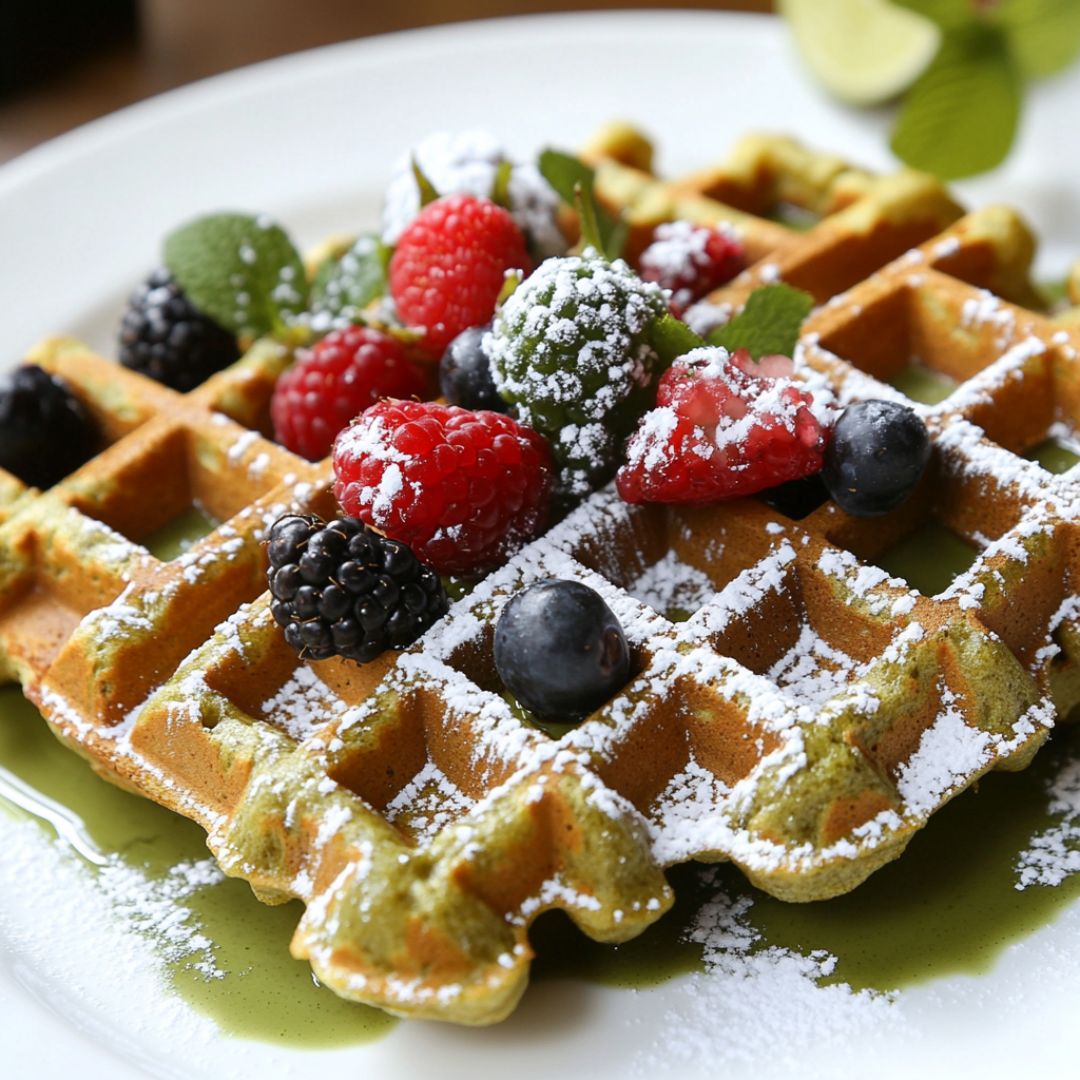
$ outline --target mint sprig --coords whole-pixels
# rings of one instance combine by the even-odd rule
[[[538,164],[539,171],[566,205],[573,207],[577,204],[579,190],[581,200],[590,206],[596,220],[596,230],[602,252],[609,260],[620,257],[624,249],[628,233],[628,226],[622,218],[613,216],[597,201],[595,194],[595,170],[574,155],[548,147],[540,153]]]
[[[358,238],[355,243],[338,258],[328,258],[319,266],[312,284],[311,306],[314,311],[328,313],[331,317],[358,321],[362,318],[364,310],[372,301],[384,295],[387,290],[387,272],[393,249],[384,243],[377,234],[367,234]]]
[[[1080,4],[1075,0],[999,0],[981,5],[968,0],[892,0],[935,21],[943,29],[942,46],[925,72],[913,83],[904,100],[891,139],[892,150],[904,163],[948,179],[959,179],[996,168],[1010,152],[1019,124],[1026,80],[1058,73],[1080,55]]]
[[[730,352],[745,348],[755,361],[773,353],[791,357],[796,346],[800,329],[814,303],[811,295],[782,283],[777,283],[755,289],[748,298],[743,310],[724,325],[713,330],[706,338],[708,344],[725,348]]]
[[[285,329],[289,322],[307,308],[309,288],[302,260],[284,229],[265,218],[239,213],[218,213],[197,219],[167,235],[164,247],[164,264],[196,308],[239,337],[256,337]]]

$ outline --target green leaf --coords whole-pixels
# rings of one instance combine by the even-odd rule
[[[661,361],[662,368],[668,368],[674,360],[697,348],[706,347],[708,343],[691,329],[688,325],[666,311],[662,316],[653,323],[651,330],[651,342]]]
[[[750,295],[742,311],[723,326],[712,331],[707,338],[708,344],[721,346],[731,352],[746,348],[754,360],[773,354],[792,356],[802,324],[813,307],[813,299],[810,294],[781,283],[756,288]]]
[[[423,171],[414,156],[411,161],[411,169],[417,184],[419,195],[420,206],[424,207],[440,198],[438,191]]]
[[[496,309],[500,308],[509,299],[524,280],[524,276],[521,270],[515,268],[505,272],[504,280],[496,301]]]
[[[549,148],[542,151],[539,157],[538,166],[542,175],[565,203],[573,207],[577,205],[576,193],[580,188],[582,201],[591,206],[596,219],[597,233],[600,240],[599,248],[610,260],[621,256],[628,233],[628,227],[621,217],[617,218],[606,211],[595,199],[595,171],[574,155]]]
[[[954,29],[972,23],[978,16],[974,0],[891,0],[896,6],[908,9],[928,18],[946,30]]]
[[[574,155],[553,149],[549,147],[540,153],[538,164],[539,171],[564,202],[573,207],[575,188],[579,185],[591,194],[595,183],[595,171]]]
[[[509,186],[513,168],[512,162],[505,160],[500,160],[497,166],[490,195],[491,201],[506,209],[510,209],[510,195]]]
[[[1012,145],[1019,119],[1021,104],[1021,80],[1002,28],[986,24],[973,24],[965,28],[947,33],[936,59],[912,87],[904,100],[891,141],[892,150],[909,166],[933,173],[944,179],[955,179],[990,170],[1002,162]]]
[[[284,230],[266,218],[237,213],[220,213],[202,217],[172,232],[164,242],[164,263],[196,308],[239,337],[256,337],[282,328],[287,321],[307,309],[308,284],[301,258]]]
[[[1072,63],[1080,53],[1080,4],[1075,0],[1003,0],[998,13],[998,20],[1008,34],[1011,51],[1024,76],[1039,77],[1056,74]]]
[[[374,300],[387,292],[387,270],[393,249],[387,245],[375,234],[361,236],[341,257],[328,259],[319,266],[312,287],[312,310],[355,321],[361,319],[364,309]]]

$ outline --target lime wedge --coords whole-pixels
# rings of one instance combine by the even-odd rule
[[[780,0],[779,10],[788,20],[799,48],[809,68],[831,94],[850,104],[867,105],[881,103],[900,93],[924,71],[939,48],[942,34],[935,23],[921,15],[883,0]]]

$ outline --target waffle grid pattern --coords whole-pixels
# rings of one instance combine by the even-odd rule
[[[689,859],[734,860],[757,885],[783,898],[806,901],[847,891],[899,852],[938,807],[992,767],[1021,768],[1080,697],[1079,468],[1056,478],[1019,456],[1058,425],[1080,422],[1079,332],[998,297],[1025,301],[1030,243],[1016,215],[996,208],[966,217],[925,177],[875,178],[781,140],[750,140],[724,168],[666,184],[595,148],[600,195],[625,206],[639,230],[659,215],[731,221],[758,262],[707,303],[735,309],[758,282],[780,278],[812,288],[821,305],[807,325],[798,351],[811,381],[823,380],[844,400],[899,395],[887,381],[913,355],[959,383],[940,406],[919,406],[936,444],[933,464],[918,495],[883,520],[852,520],[830,502],[795,522],[751,499],[714,508],[629,507],[605,489],[480,584],[413,648],[364,665],[302,663],[286,648],[268,613],[261,536],[285,509],[333,514],[328,465],[303,463],[260,434],[275,376],[290,360],[287,348],[265,344],[191,395],[179,396],[59,338],[30,358],[65,377],[100,420],[109,448],[44,495],[0,475],[0,673],[19,680],[56,730],[105,774],[202,823],[220,863],[270,903],[297,896],[307,904],[292,947],[338,993],[405,1014],[487,1024],[508,1014],[525,988],[529,964],[528,923],[546,908],[561,907],[595,939],[630,939],[672,904],[662,868]],[[523,585],[553,575],[594,586],[619,616],[632,646],[634,677],[613,700],[560,738],[541,730],[503,696],[492,660],[491,634],[501,606]],[[971,567],[937,597],[924,596],[874,565],[888,549],[932,519],[980,549]],[[161,564],[137,542],[194,503],[222,523],[187,553]],[[780,199],[826,215],[805,235],[755,216]]]

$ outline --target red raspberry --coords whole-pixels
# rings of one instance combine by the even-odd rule
[[[541,435],[505,415],[431,403],[384,401],[370,407],[337,437],[334,448],[335,493],[343,509],[411,548],[418,558],[442,574],[469,573],[495,567],[523,542],[533,537],[545,522],[553,479],[550,450]]]
[[[615,478],[620,495],[628,502],[707,502],[750,494],[820,471],[833,419],[832,406],[799,388],[792,379],[792,360],[772,355],[756,366],[744,349],[730,356],[720,348],[701,348],[682,356],[660,379],[656,408],[646,415],[627,445],[627,462]]]
[[[743,246],[730,230],[695,225],[687,221],[676,221],[657,225],[651,241],[639,257],[639,269],[641,277],[671,291],[670,308],[675,317],[681,317],[688,306],[736,276],[747,265]]]
[[[271,413],[276,441],[310,460],[318,460],[329,454],[335,436],[352,419],[382,397],[404,398],[429,396],[428,379],[419,367],[409,360],[401,343],[385,333],[363,326],[353,326],[332,333],[301,354],[296,362],[278,381],[271,403]]]
[[[507,271],[517,269],[527,273],[531,266],[523,235],[508,211],[489,200],[459,193],[441,198],[427,205],[402,233],[389,266],[389,286],[399,316],[406,326],[426,328],[423,344],[435,357],[440,356],[450,341],[467,328],[490,321]]]

